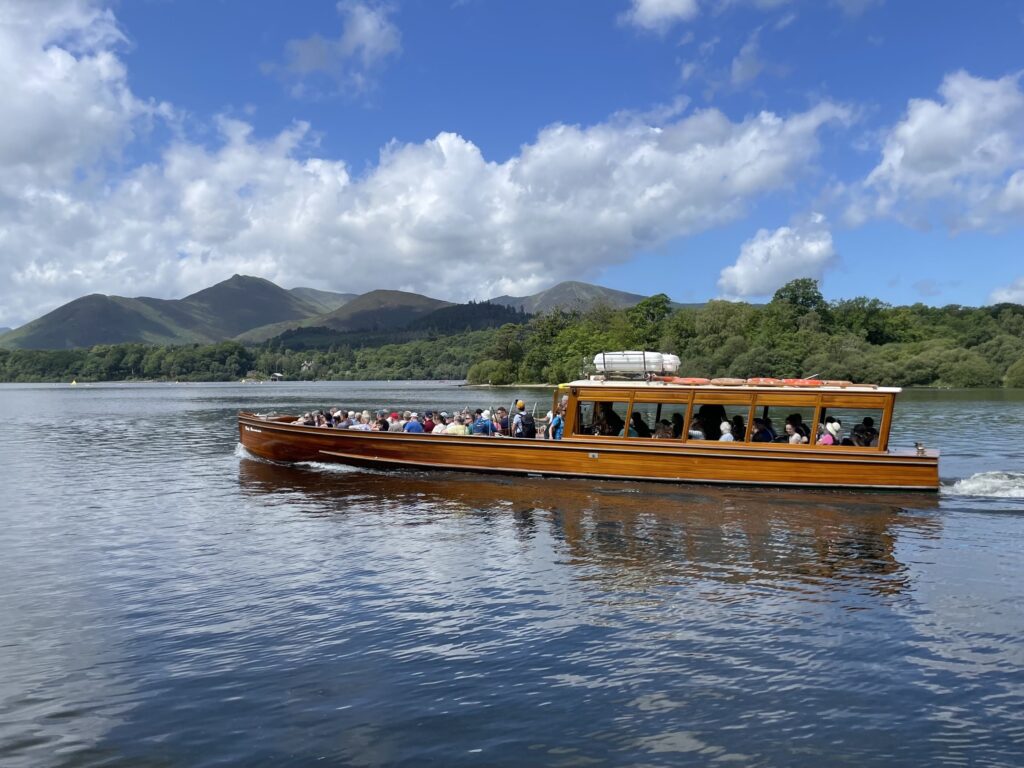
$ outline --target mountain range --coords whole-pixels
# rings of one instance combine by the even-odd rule
[[[286,290],[263,278],[237,275],[181,299],[131,298],[94,293],[74,300],[18,328],[0,334],[0,347],[15,349],[64,349],[130,342],[161,344],[213,343],[230,339],[255,344],[300,329],[328,329],[333,332],[383,331],[420,326],[436,328],[454,327],[458,323],[474,324],[471,315],[501,323],[503,314],[486,311],[486,304],[499,305],[530,314],[564,308],[586,308],[602,302],[617,307],[633,306],[646,297],[579,282],[564,282],[528,297],[499,296],[482,305],[460,305],[404,291],[377,290],[362,294],[338,293],[303,287]]]

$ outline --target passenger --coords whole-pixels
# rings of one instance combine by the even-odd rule
[[[508,410],[499,406],[496,411],[496,422],[499,426],[499,434],[508,435],[510,427]]]
[[[754,418],[752,425],[751,441],[769,443],[774,441],[775,437],[768,427],[763,418]]]
[[[810,432],[806,425],[802,422],[802,417],[800,413],[791,413],[786,419],[786,424],[791,425],[796,433],[800,435],[803,443],[809,442]],[[787,436],[790,434],[787,428]]]
[[[361,431],[371,431],[370,416],[368,412],[364,411],[359,417],[358,422],[352,425],[349,429]]]
[[[547,429],[547,433],[548,439],[555,440],[561,440],[564,432],[564,420],[560,406],[556,407],[553,414]]]
[[[525,403],[520,399],[516,404],[517,411],[511,423],[511,433],[513,437],[529,439],[534,439],[537,435],[536,425],[533,415],[527,412]],[[499,426],[499,435],[500,433],[500,424]]]
[[[307,412],[301,416],[296,419],[292,424],[295,425],[308,425],[308,421],[310,420],[311,414]]]
[[[840,421],[832,417],[827,417],[824,426],[824,432],[817,442],[822,445],[838,445],[841,439],[842,425]]]
[[[620,435],[625,425],[624,420],[615,411],[610,402],[600,402],[599,407],[600,414],[599,421],[600,435]]]
[[[463,436],[468,434],[468,430],[466,424],[467,417],[463,414],[458,414],[445,429],[445,434]]]
[[[705,436],[705,439],[717,441],[721,437],[720,424],[728,420],[724,406],[719,404],[704,404],[699,407],[697,414],[700,420],[701,425],[701,429]]]
[[[746,426],[744,422],[743,417],[738,414],[733,417],[731,422],[732,426],[732,434],[735,441],[744,441],[746,434]]]
[[[390,425],[388,421],[386,412],[382,411],[378,411],[376,420],[373,425],[373,431],[387,432]]]
[[[869,440],[869,445],[873,446],[877,445],[878,433],[874,426],[874,421],[872,417],[868,416],[863,419],[862,423]]]
[[[495,426],[489,410],[482,410],[479,417],[472,425],[472,434],[476,435],[493,436],[495,433]]]
[[[791,420],[787,418],[785,426],[786,435],[785,440],[787,443],[796,445],[808,443],[808,438],[802,435]]]
[[[719,437],[719,441],[726,442],[733,442],[735,439],[732,433],[732,424],[728,421],[723,421],[720,425],[721,436]]]
[[[643,420],[639,411],[633,411],[631,418],[632,426],[639,437],[644,438],[650,438],[652,434],[650,427]]]
[[[423,431],[426,433],[432,433],[435,425],[433,418],[433,411],[426,411],[424,420],[422,422]]]
[[[872,437],[866,426],[863,423],[855,425],[851,433],[851,439],[852,445],[859,447],[870,447],[872,444]]]
[[[705,435],[699,416],[695,415],[692,419],[687,435],[687,438],[691,440],[705,440]]]
[[[766,429],[771,437],[772,441],[776,441],[778,438],[778,434],[774,428],[773,423],[771,417],[765,416],[763,420]]]
[[[402,432],[403,430],[400,414],[397,412],[392,412],[389,417],[389,425],[388,432]]]
[[[657,439],[670,439],[676,436],[674,433],[674,429],[672,423],[665,419],[661,419],[656,425],[653,437]]]
[[[678,412],[674,412],[671,417],[672,433],[672,437],[676,439],[681,438],[684,426],[684,415]]]
[[[447,412],[442,411],[438,415],[434,426],[430,433],[434,434],[444,434],[449,423],[449,416]]]
[[[633,425],[632,420],[628,424],[628,437],[640,437],[638,432]],[[627,430],[625,425],[619,432],[617,436],[621,437],[626,434]]]
[[[423,426],[420,422],[418,413],[414,412],[411,412],[408,420],[403,427],[403,431],[407,433],[422,433],[425,431]]]

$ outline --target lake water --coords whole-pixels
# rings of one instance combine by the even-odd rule
[[[326,466],[280,466],[248,458],[237,445],[236,410],[304,410],[314,406],[411,407],[493,406],[521,396],[546,411],[550,390],[479,391],[432,383],[0,386],[2,497],[0,504],[0,766],[443,765],[1022,766],[1024,755],[1024,392],[907,392],[898,406],[894,445],[920,440],[943,451],[940,495],[831,493],[356,470]]]

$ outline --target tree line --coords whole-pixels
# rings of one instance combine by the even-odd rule
[[[473,384],[555,383],[579,378],[597,352],[627,349],[657,350],[679,354],[686,376],[730,376],[822,377],[897,386],[1024,387],[1024,305],[1004,304],[978,308],[958,306],[893,306],[869,297],[825,302],[815,281],[803,278],[784,285],[765,306],[714,300],[701,307],[675,308],[663,293],[624,310],[601,305],[587,310],[557,310],[493,328],[444,335],[436,334],[402,343],[377,344],[374,338],[353,336],[324,349],[292,349],[281,338],[253,347],[234,342],[206,345],[156,346],[141,344],[98,345],[84,350],[0,350],[0,381],[11,382],[146,380],[226,381],[281,374],[288,380],[468,379]]]

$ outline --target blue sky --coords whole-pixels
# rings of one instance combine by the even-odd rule
[[[912,0],[613,0],[601,2],[392,1],[323,2],[9,0],[0,16],[0,105],[9,117],[0,134],[0,325],[16,325],[86,292],[178,297],[241,271],[291,285],[357,292],[389,286],[457,300],[534,291],[571,277],[645,294],[662,291],[682,302],[720,297],[760,301],[793,276],[815,277],[829,299],[868,294],[893,303],[970,304],[1024,300],[1024,8],[1017,2],[916,2]]]

